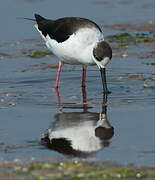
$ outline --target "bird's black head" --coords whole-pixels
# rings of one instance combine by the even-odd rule
[[[112,57],[112,50],[110,46],[107,42],[103,41],[99,42],[98,42],[96,46],[93,50],[93,55],[95,59],[96,64],[100,67],[102,67],[102,68],[106,66],[106,65]]]

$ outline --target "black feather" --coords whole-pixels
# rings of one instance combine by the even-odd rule
[[[95,23],[89,20],[84,18],[74,17],[67,17],[55,20],[56,21],[52,20],[46,19],[43,17],[37,14],[35,14],[35,16],[38,26],[38,28],[46,38],[47,34],[51,37],[50,38],[55,40],[58,42],[63,42],[69,38],[69,36],[77,32],[79,28],[83,28],[87,27],[90,28],[94,27],[100,31],[101,31],[100,27]]]
[[[46,20],[46,19],[38,14],[34,14],[35,18],[37,23],[39,23],[44,20]]]

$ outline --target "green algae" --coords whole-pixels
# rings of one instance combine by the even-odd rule
[[[155,62],[147,62],[142,64],[149,65],[153,65],[154,67],[155,63]]]
[[[28,57],[35,58],[41,58],[48,55],[51,55],[52,53],[48,51],[35,51],[31,52],[28,56]]]
[[[74,162],[34,162],[24,163],[26,164],[21,163],[13,165],[12,163],[10,164],[5,164],[1,163],[0,166],[0,171],[2,167],[5,168],[5,171],[7,170],[15,176],[25,176],[29,177],[33,179],[44,180],[42,179],[69,180],[76,180],[78,179],[83,180],[94,179],[92,180],[113,179],[128,179],[130,178],[135,179],[139,179],[143,178],[144,179],[148,178],[155,179],[155,172],[154,168],[137,168],[133,166],[123,166],[107,163],[101,162],[95,163],[76,161]],[[7,176],[7,175],[8,174],[3,172],[3,176],[1,170],[0,173],[2,177]]]
[[[154,89],[155,87],[155,86],[154,86],[147,82],[146,81],[143,85],[144,88]]]
[[[11,54],[0,52],[0,57],[9,57],[10,55]]]
[[[125,46],[132,43],[132,44],[135,43],[148,43],[155,42],[155,37],[148,34],[149,35],[145,34],[141,33],[142,34],[134,34],[128,33],[124,32],[126,33],[119,33],[112,35],[107,36],[106,38],[109,42],[113,42],[118,43],[123,46]]]
[[[41,51],[37,50],[39,51],[27,50],[29,51],[23,51],[22,53],[28,57],[33,58],[41,58],[48,55],[52,55],[52,53],[48,51]],[[9,54],[7,54],[9,53],[0,52],[0,58],[9,57],[13,56]]]

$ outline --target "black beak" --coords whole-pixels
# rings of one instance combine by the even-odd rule
[[[103,92],[107,94],[110,93],[112,93],[108,90],[107,86],[106,77],[106,69],[104,68],[100,68],[101,77],[103,86]]]

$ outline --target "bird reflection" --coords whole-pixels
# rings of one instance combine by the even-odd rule
[[[68,155],[83,157],[89,156],[101,150],[105,147],[109,146],[110,142],[109,140],[111,139],[114,134],[114,129],[110,124],[107,118],[107,95],[105,94],[104,93],[101,111],[100,113],[88,111],[86,100],[86,98],[84,94],[85,99],[83,100],[84,104],[82,112],[63,112],[63,111],[59,113],[54,116],[54,121],[41,137],[41,143],[50,149],[54,150],[60,153]]]

